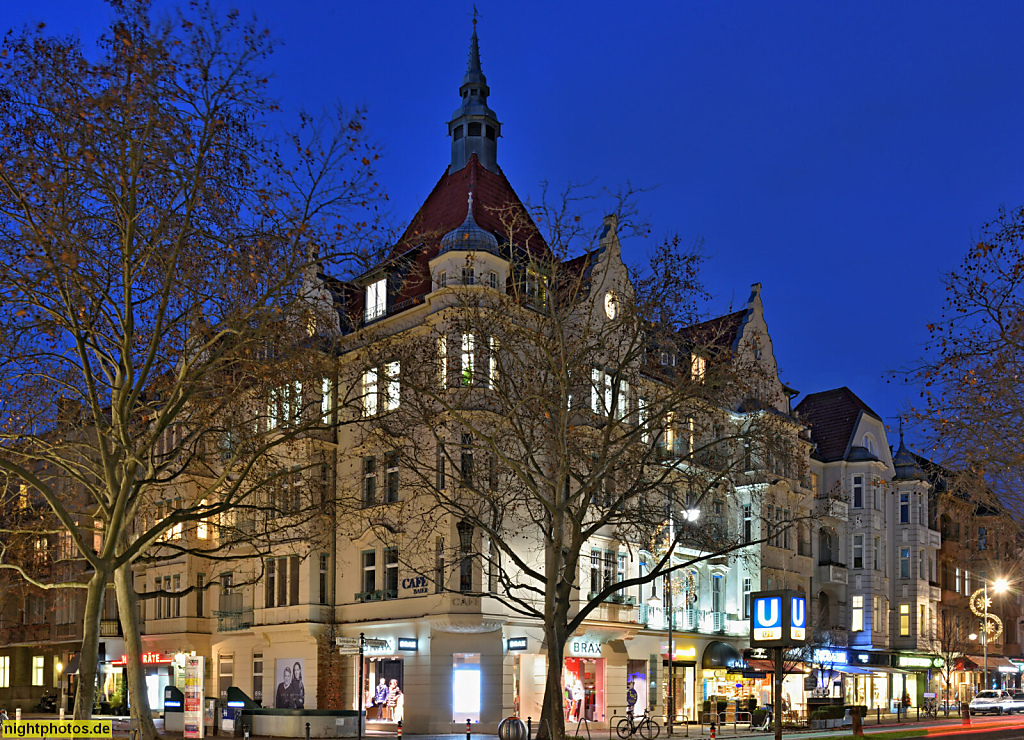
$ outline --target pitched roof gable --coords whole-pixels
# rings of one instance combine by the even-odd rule
[[[881,417],[846,386],[808,395],[797,405],[796,410],[808,423],[811,429],[812,438],[817,448],[816,457],[824,462],[828,462],[845,459],[852,442],[852,438],[862,414],[866,413],[881,422]]]

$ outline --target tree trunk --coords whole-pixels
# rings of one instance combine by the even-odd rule
[[[134,587],[131,564],[126,564],[114,571],[114,579],[119,615],[124,637],[128,691],[130,701],[131,717],[137,720],[142,740],[155,740],[159,737],[156,730],[148,697],[141,658],[142,651],[141,636],[138,620],[138,600]]]
[[[565,740],[565,718],[563,700],[563,655],[567,636],[565,628],[565,607],[558,605],[557,615],[545,629],[548,662],[545,689],[539,726],[537,730],[537,740]]]
[[[97,569],[88,584],[83,623],[83,637],[79,667],[79,684],[76,696],[73,717],[79,720],[89,719],[92,715],[95,696],[101,616],[105,589],[108,575],[108,571]]]

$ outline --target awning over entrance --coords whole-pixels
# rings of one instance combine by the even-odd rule
[[[707,669],[723,668],[733,670],[743,670],[743,658],[733,645],[720,641],[713,641],[705,648],[702,659],[702,668]]]
[[[987,666],[990,671],[997,671],[1001,668],[1007,669],[1011,672],[1017,672],[1020,667],[1002,656],[994,655],[989,655],[987,659]],[[985,665],[985,660],[984,656],[969,655],[969,660],[977,666],[977,670],[983,670]]]
[[[750,659],[746,661],[750,671],[765,672],[770,675],[774,675],[774,664],[771,660],[755,659]],[[805,671],[803,666],[792,664],[784,664],[784,671],[787,673],[804,673]]]

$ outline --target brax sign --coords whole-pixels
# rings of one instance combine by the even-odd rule
[[[528,644],[528,638],[524,637],[518,637],[516,638],[508,638],[507,644],[509,651],[523,650],[527,650]]]
[[[582,657],[600,657],[602,647],[600,643],[595,642],[581,638],[577,638],[570,641],[569,652],[571,656]]]
[[[789,591],[773,591],[771,592],[759,592],[751,594],[752,606],[750,621],[750,642],[753,647],[763,646],[780,647],[801,645],[806,642],[807,625],[806,596],[803,592]]]

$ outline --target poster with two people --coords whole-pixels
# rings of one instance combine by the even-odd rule
[[[305,658],[276,659],[276,690],[274,707],[280,709],[304,709],[305,695],[304,684]]]

